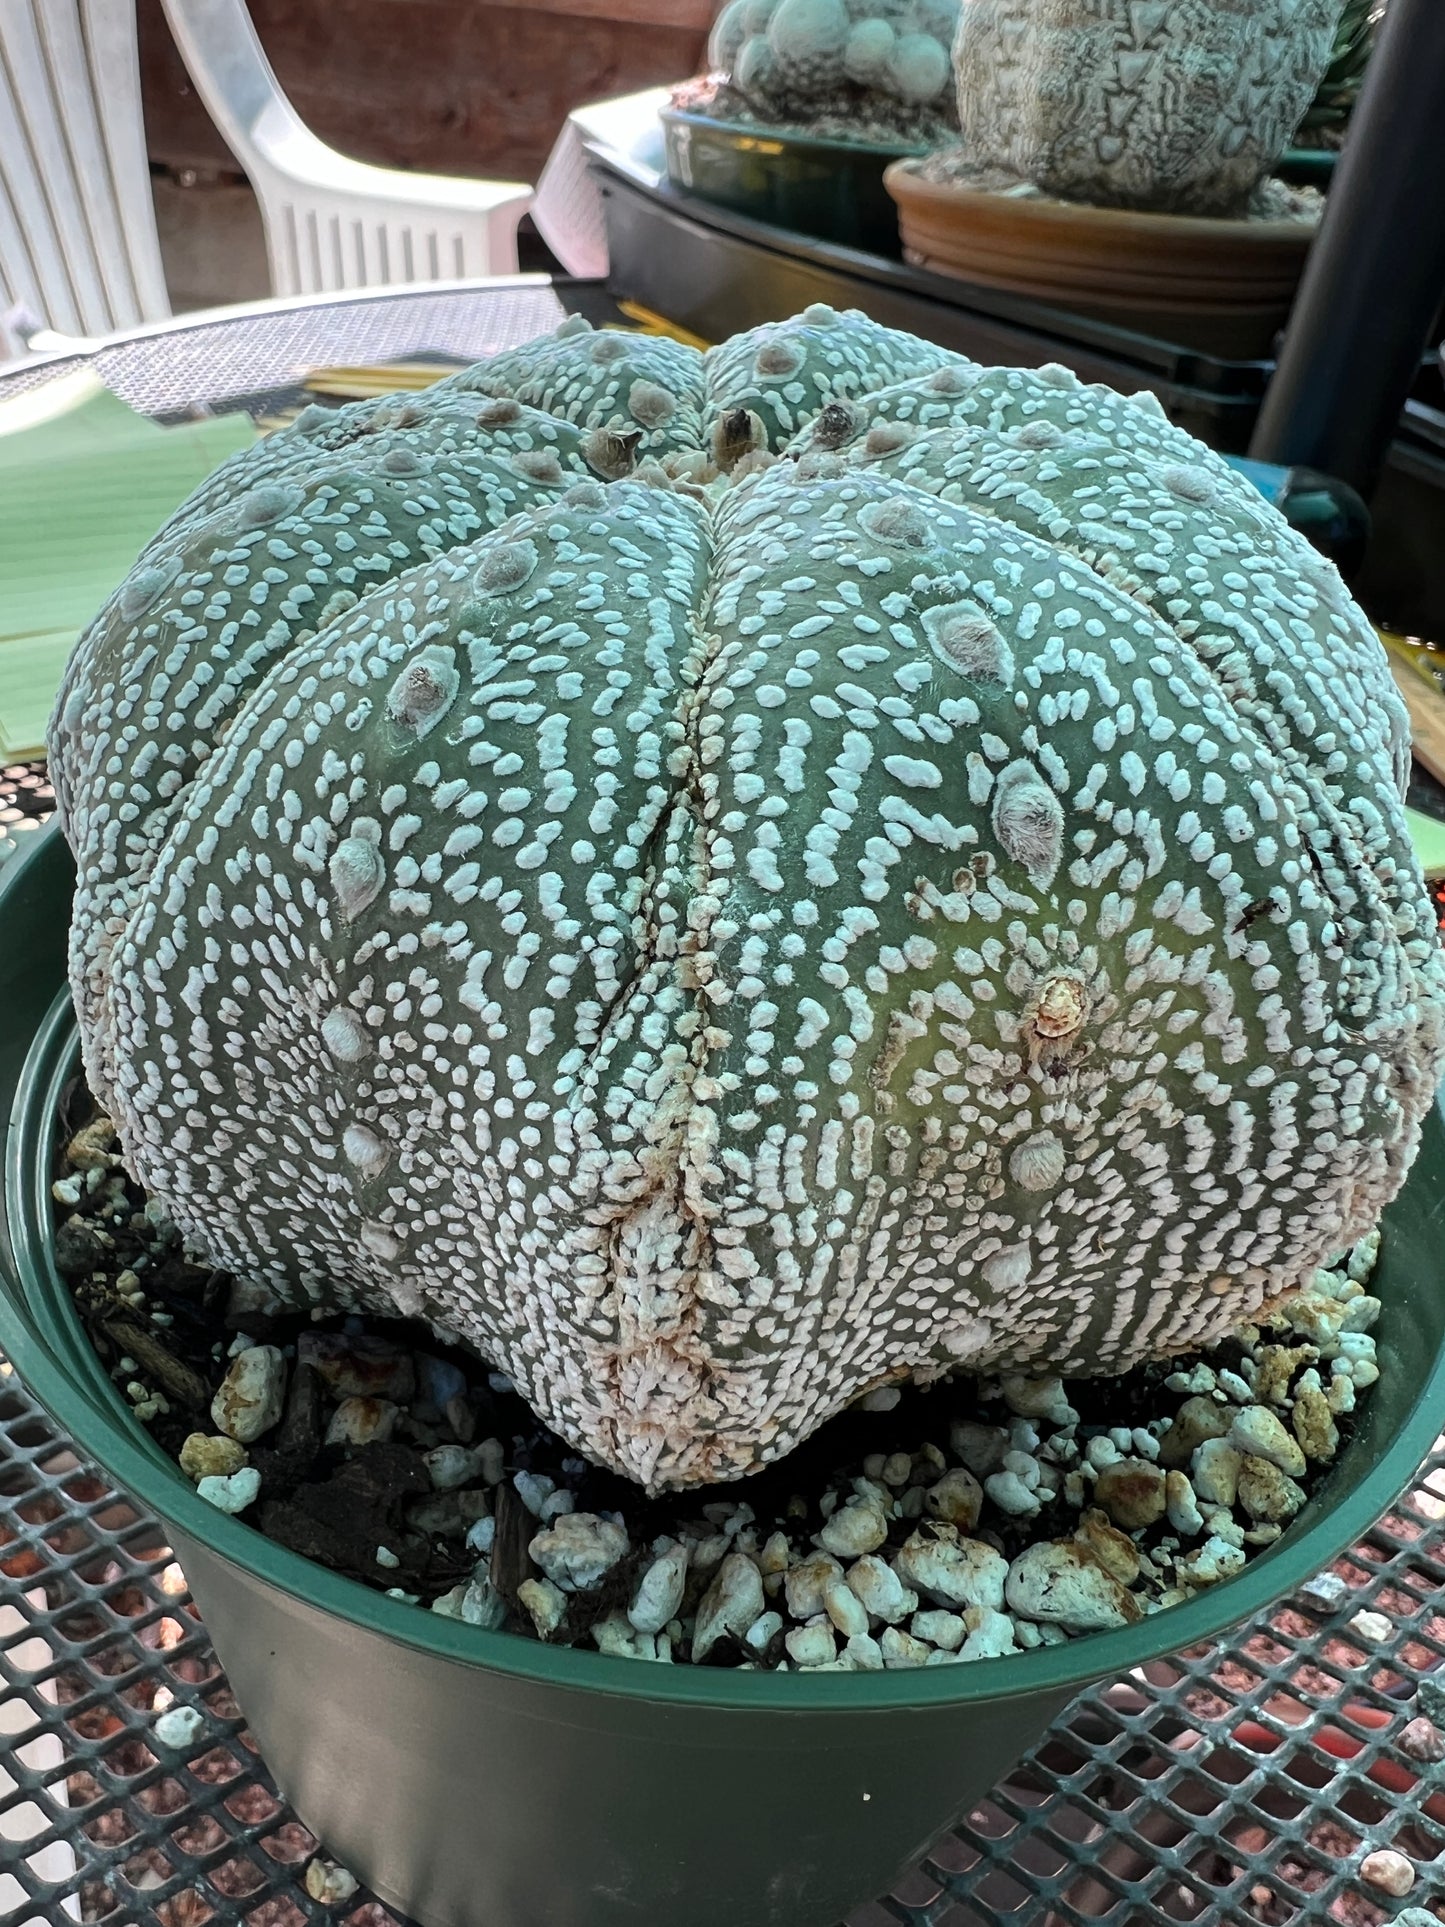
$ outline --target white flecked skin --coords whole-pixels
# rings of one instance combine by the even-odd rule
[[[1401,815],[1406,727],[1379,645],[1332,570],[1224,464],[1139,398],[1083,387],[1063,370],[985,370],[850,315],[820,309],[710,351],[578,330],[477,367],[417,399],[306,420],[230,466],[164,533],[79,647],[52,725],[52,769],[81,876],[71,956],[89,1073],[140,1179],[213,1259],[286,1301],[416,1314],[490,1357],[570,1442],[653,1488],[732,1478],[780,1455],[867,1388],[960,1365],[1103,1372],[1220,1336],[1366,1231],[1403,1180],[1442,1067],[1442,958]],[[733,476],[707,481],[706,448],[726,448]]]
[[[952,74],[950,52],[959,17],[959,0],[729,0],[714,22],[708,45],[708,68],[727,75],[735,91],[766,113],[808,119],[827,113],[905,120],[909,113],[951,114]]]
[[[1278,160],[1313,99],[1329,64],[1343,0],[963,0],[953,50],[958,112],[969,160],[1031,182],[1047,195],[1097,205],[1202,215],[1241,216],[1260,181]]]

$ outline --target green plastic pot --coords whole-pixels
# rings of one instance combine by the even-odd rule
[[[675,109],[661,110],[668,177],[678,187],[700,198],[784,230],[847,247],[897,258],[900,252],[897,212],[883,186],[883,171],[892,161],[928,151],[919,144],[883,144],[824,138],[725,121]]]
[[[1345,1550],[1384,1512],[1414,1472],[1445,1421],[1445,1301],[1441,1265],[1445,1122],[1434,1114],[1408,1186],[1389,1214],[1379,1277],[1382,1378],[1331,1478],[1282,1540],[1231,1582],[1130,1628],[977,1665],[869,1675],[741,1673],[609,1658],[474,1629],[373,1592],[302,1559],[206,1505],[131,1417],[91,1353],[51,1259],[49,1182],[58,1095],[77,1058],[63,981],[63,946],[73,872],[65,845],[52,829],[0,873],[0,1114],[6,1125],[0,1252],[0,1344],[61,1429],[165,1525],[267,1764],[306,1823],[389,1903],[436,1927],[825,1927],[878,1892],[997,1780],[1081,1688],[1188,1645],[1216,1641]]]

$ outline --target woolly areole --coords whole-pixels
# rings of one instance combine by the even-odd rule
[[[1063,369],[987,370],[852,315],[816,309],[708,352],[574,326],[409,399],[312,413],[227,466],[162,533],[77,648],[52,726],[52,770],[80,876],[70,958],[89,1074],[138,1178],[213,1259],[282,1302],[407,1313],[482,1351],[575,1446],[653,1488],[733,1478],[781,1454],[870,1387],[959,1365],[1100,1373],[1197,1345],[1251,1316],[1368,1228],[1402,1182],[1442,1066],[1441,953],[1402,817],[1406,723],[1377,642],[1327,562],[1151,400],[1083,387]]]

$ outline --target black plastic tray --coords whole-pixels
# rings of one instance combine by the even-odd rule
[[[1243,453],[1273,364],[1267,361],[1229,361],[1012,294],[976,286],[875,255],[797,234],[690,196],[610,153],[591,149],[590,162],[605,204],[612,294],[642,304],[710,341],[799,310],[816,301],[862,308],[880,322],[922,335],[983,362],[1025,365],[1062,361],[1084,379],[1125,389],[1152,388],[1173,420],[1225,452]]]

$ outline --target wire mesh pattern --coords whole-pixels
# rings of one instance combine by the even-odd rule
[[[467,359],[480,358],[550,332],[567,312],[552,285],[527,278],[506,287],[460,287],[279,306],[268,311],[207,322],[180,321],[160,333],[149,333],[83,354],[0,371],[0,395],[14,394],[86,366],[123,400],[141,412],[165,416],[200,408],[259,403],[291,389],[312,367],[395,359],[426,350]]]
[[[1306,1590],[1245,1626],[1232,1644],[1154,1663],[1077,1699],[1034,1751],[885,1897],[857,1911],[848,1927],[1174,1927],[1289,1927],[1318,1922],[1383,1927],[1399,1904],[1362,1877],[1364,1855],[1390,1846],[1417,1870],[1409,1900],[1445,1923],[1445,1773],[1400,1743],[1422,1712],[1445,1724],[1445,1440],[1397,1507],[1334,1569],[1345,1583],[1337,1600]],[[319,1845],[286,1805],[256,1752],[158,1524],[76,1457],[0,1360],[0,1927],[57,1927],[69,1920],[179,1927],[293,1927],[320,1920],[352,1927],[407,1927],[361,1888],[341,1901],[324,1899]],[[53,806],[41,767],[0,771],[0,864]],[[177,1749],[158,1738],[156,1716],[183,1704],[203,1716],[195,1738]]]
[[[1247,1625],[1228,1646],[1192,1652],[1080,1695],[1034,1751],[885,1897],[858,1910],[849,1927],[1155,1927],[1200,1921],[1212,1927],[1382,1926],[1406,1903],[1445,1923],[1445,1768],[1416,1757],[1407,1728],[1423,1713],[1445,1728],[1445,1440],[1400,1503],[1338,1567],[1339,1598],[1308,1589]],[[286,1805],[256,1752],[158,1524],[76,1457],[0,1359],[0,1927],[59,1927],[68,1920],[162,1927],[293,1927],[322,1920],[350,1927],[406,1927],[371,1896],[322,1884],[318,1844]],[[551,328],[563,310],[550,288],[527,284],[329,303],[192,327],[103,349],[88,362],[128,402],[159,415],[222,402],[269,406],[310,366],[435,350],[476,357]],[[0,865],[54,808],[41,766],[0,770]],[[1416,1870],[1404,1904],[1363,1878],[1365,1854],[1392,1847]],[[157,1715],[182,1705],[202,1716],[193,1739],[173,1748],[156,1731]],[[0,376],[0,394],[78,366],[79,358]]]

